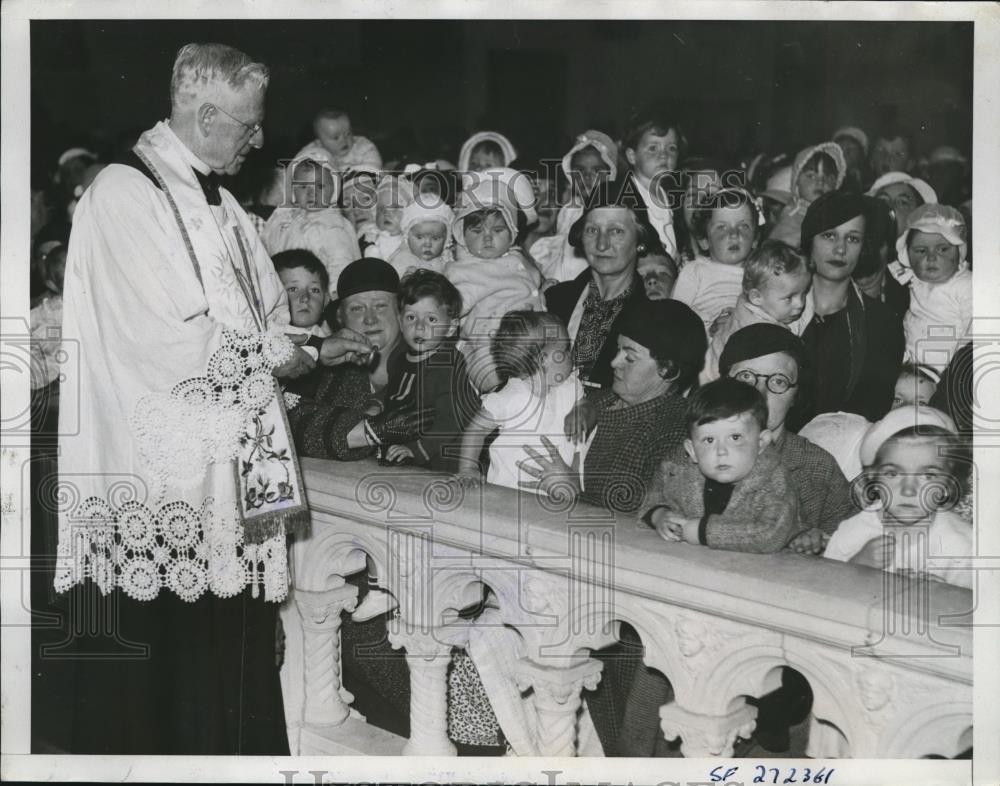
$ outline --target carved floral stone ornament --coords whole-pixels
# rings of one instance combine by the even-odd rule
[[[692,657],[703,651],[705,644],[706,631],[703,624],[687,617],[679,617],[675,623],[674,627],[679,650],[686,657]]]
[[[890,701],[893,695],[895,686],[892,675],[876,670],[865,670],[857,673],[856,680],[863,706],[869,711],[876,712],[885,707]]]
[[[509,540],[485,537],[480,527],[450,524],[439,538],[436,529],[389,526],[362,506],[360,512],[314,510],[313,540],[295,552],[296,600],[282,611],[288,643],[283,676],[289,686],[285,714],[301,735],[293,738],[293,755],[328,755],[335,750],[357,756],[372,752],[357,742],[372,733],[391,749],[405,755],[456,755],[449,737],[448,675],[454,646],[471,651],[485,691],[515,755],[602,755],[587,690],[600,686],[603,662],[592,655],[613,641],[601,628],[608,620],[628,620],[662,651],[657,659],[674,687],[673,699],[659,707],[660,729],[666,740],[681,739],[681,753],[688,757],[732,756],[735,739],[753,734],[757,710],[747,700],[768,690],[775,670],[790,663],[806,673],[814,693],[808,755],[913,758],[930,754],[957,755],[964,730],[972,726],[972,657],[856,658],[851,650],[871,640],[871,594],[882,589],[881,575],[859,576],[845,591],[851,603],[839,609],[834,627],[827,624],[825,600],[813,591],[816,573],[832,582],[843,566],[818,559],[809,575],[776,567],[785,584],[804,590],[791,600],[777,597],[759,582],[742,582],[738,607],[730,585],[716,589],[712,580],[696,595],[672,592],[669,577],[658,583],[640,559],[646,544],[616,532],[615,582],[610,588],[600,569],[604,554],[555,551],[566,538],[565,520],[538,523],[541,556],[511,552]],[[386,620],[390,645],[404,651],[410,678],[410,740],[390,738],[350,713],[350,696],[343,690],[340,639],[340,615],[353,607],[357,592],[344,578],[365,568],[360,552],[378,555],[379,574],[399,601],[403,616]],[[356,499],[356,490],[372,477],[371,467],[343,465],[335,473],[310,473],[306,482],[324,499]],[[459,608],[484,585],[493,588],[496,600],[490,621],[478,628],[440,621],[445,610]],[[719,585],[736,574],[759,576],[757,556],[733,554],[718,571]],[[952,590],[938,598],[942,610],[956,614],[971,605],[971,593]],[[664,578],[686,570],[688,555],[657,554]],[[517,528],[516,504],[490,511],[499,525]],[[971,650],[971,631],[952,627],[947,634],[962,643],[963,654]],[[423,489],[398,493],[404,509],[422,501]],[[938,638],[928,637],[920,652],[952,652]],[[887,631],[888,644],[897,646],[903,634]],[[477,502],[468,499],[458,504],[461,511]],[[488,636],[493,627],[510,635]]]

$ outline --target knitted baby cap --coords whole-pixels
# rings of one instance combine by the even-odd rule
[[[404,208],[401,220],[401,230],[404,235],[415,225],[426,222],[437,222],[442,224],[449,230],[454,220],[454,213],[448,205],[435,194],[418,194],[412,203]]]
[[[463,172],[462,177],[462,190],[466,191],[478,187],[483,180],[494,181],[493,187],[498,191],[503,191],[511,206],[524,212],[528,224],[536,223],[538,214],[536,210],[538,199],[535,188],[528,174],[504,167],[486,169],[481,172]]]

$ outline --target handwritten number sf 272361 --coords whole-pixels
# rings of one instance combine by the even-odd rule
[[[802,768],[766,768],[761,765],[755,765],[752,783],[757,784],[830,784],[835,768],[828,769],[824,767],[818,769]],[[729,781],[735,777],[740,767],[725,767],[720,765],[712,769],[710,773],[710,781],[715,782]]]

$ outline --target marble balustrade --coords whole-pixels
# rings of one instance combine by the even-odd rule
[[[368,554],[376,566],[380,584],[397,598],[399,609],[387,622],[390,644],[404,651],[411,676],[411,734],[402,754],[447,755],[456,752],[447,735],[447,669],[453,647],[465,647],[473,630],[456,612],[478,602],[486,585],[492,592],[505,630],[517,633],[503,657],[511,681],[528,696],[533,720],[521,748],[544,756],[582,754],[581,692],[601,680],[601,663],[589,654],[614,642],[619,621],[636,628],[646,647],[645,662],[670,678],[676,698],[660,709],[662,731],[668,739],[681,738],[684,756],[730,756],[736,737],[751,734],[757,710],[746,702],[779,686],[781,667],[792,666],[809,680],[814,696],[808,754],[815,757],[954,757],[972,744],[972,592],[940,583],[913,581],[873,570],[794,554],[752,555],[665,542],[629,516],[495,487],[465,490],[441,476],[419,470],[380,467],[373,462],[342,463],[306,459],[302,462],[312,516],[311,536],[293,545],[293,590],[281,613],[287,641],[282,677],[292,754],[321,753],[310,740],[335,739],[351,715],[351,696],[341,684],[340,626],[357,603],[357,590],[344,578],[365,569]]]

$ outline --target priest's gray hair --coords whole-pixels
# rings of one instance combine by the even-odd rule
[[[171,82],[171,102],[174,110],[188,108],[196,102],[215,96],[222,85],[227,85],[233,92],[247,89],[265,91],[269,83],[269,70],[264,64],[252,61],[248,55],[230,46],[214,43],[193,43],[184,46],[178,51],[174,64]]]

